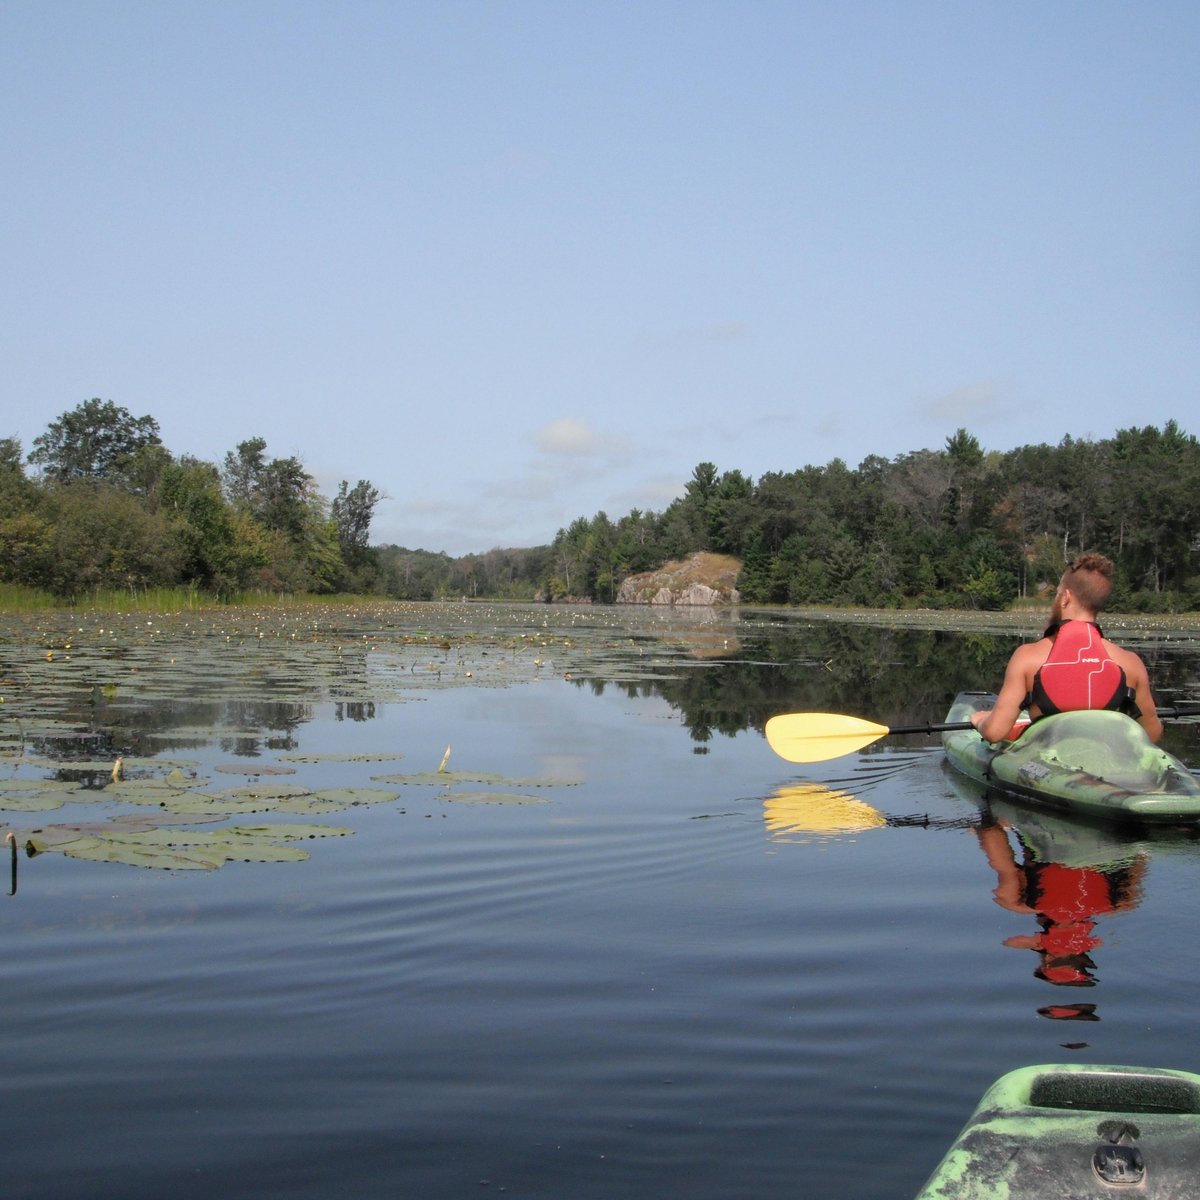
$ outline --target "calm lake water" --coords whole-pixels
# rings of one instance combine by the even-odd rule
[[[1200,1070],[1195,1011],[1200,843],[1184,832],[1139,841],[990,803],[946,772],[935,737],[893,738],[839,761],[798,769],[771,754],[760,729],[773,713],[827,708],[895,724],[941,720],[957,690],[996,686],[1014,634],[892,629],[775,613],[429,605],[150,616],[36,614],[0,623],[0,814],[21,847],[40,838],[45,852],[3,863],[5,936],[0,968],[6,1197],[269,1198],[506,1196],[548,1198],[908,1197],[919,1188],[991,1080],[1015,1066],[1046,1062],[1110,1062]],[[1111,881],[1105,900],[1047,918],[998,904],[996,856],[1006,846],[1015,866],[1034,860],[1092,867]],[[1161,704],[1200,696],[1200,657],[1194,640],[1143,642]],[[1176,724],[1168,746],[1200,768],[1198,725]]]

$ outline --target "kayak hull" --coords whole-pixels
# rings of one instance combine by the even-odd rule
[[[1086,1198],[1114,1196],[1128,1192],[1153,1200],[1195,1197],[1200,1170],[1200,1076],[1177,1070],[1072,1064],[1023,1067],[1000,1078],[989,1089],[916,1200],[1046,1200],[1050,1197]]]
[[[1200,822],[1200,781],[1176,758],[1152,743],[1140,725],[1121,713],[1093,710],[1057,714],[1037,721],[1015,740],[989,744],[973,729],[947,731],[942,736],[948,762],[958,772],[992,788],[1048,808],[1102,820],[1149,824]],[[950,709],[946,723],[968,722],[973,713],[992,707],[996,698],[990,693],[961,692]]]

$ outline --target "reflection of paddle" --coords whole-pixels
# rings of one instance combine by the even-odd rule
[[[973,824],[972,818],[942,818],[921,814],[901,816],[886,815],[847,791],[821,783],[804,783],[783,786],[763,802],[763,819],[768,832],[774,839],[789,834],[848,834],[885,826],[933,829],[965,828]]]
[[[796,833],[817,833],[838,834],[851,833],[886,825],[887,819],[876,809],[846,792],[813,783],[784,786],[763,802],[765,827],[773,835]]]
[[[773,717],[766,723],[765,733],[772,750],[787,761],[798,763],[815,763],[848,755],[888,735],[932,733],[969,730],[973,727],[970,721],[933,723],[894,727],[889,727],[856,717],[831,713],[811,712],[783,714]],[[1200,711],[1200,706],[1187,705],[1180,707],[1158,708],[1158,716],[1165,719],[1197,715]]]

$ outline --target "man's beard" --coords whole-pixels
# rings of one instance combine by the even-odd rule
[[[1053,602],[1050,614],[1051,623],[1063,620],[1062,605],[1062,598],[1060,593],[1056,593]]]

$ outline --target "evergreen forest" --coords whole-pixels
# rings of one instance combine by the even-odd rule
[[[1118,566],[1113,606],[1129,611],[1190,611],[1200,607],[1200,443],[1175,423],[1120,430],[1108,438],[987,452],[973,434],[961,428],[938,450],[914,450],[890,460],[872,455],[853,469],[840,460],[752,477],[705,462],[697,465],[680,496],[659,513],[635,509],[615,520],[602,511],[562,526],[548,544],[453,557],[437,551],[371,544],[368,535],[381,492],[371,481],[342,482],[336,496],[322,496],[298,458],[272,458],[262,437],[242,441],[217,464],[168,450],[153,416],[136,417],[112,402],[93,399],[62,415],[25,452],[16,437],[0,439],[0,585],[77,602],[102,593],[181,589],[202,598],[226,601],[249,595],[377,595],[400,599],[493,598],[612,602],[623,579],[703,550],[733,556],[742,563],[738,586],[744,601],[757,604],[998,609],[1040,594],[1083,549],[1106,552]]]

